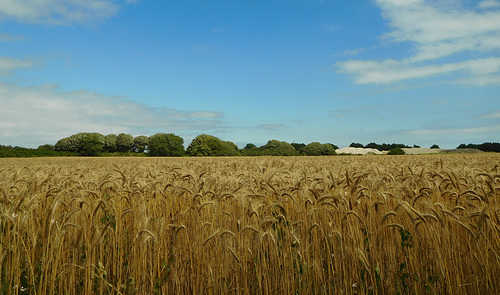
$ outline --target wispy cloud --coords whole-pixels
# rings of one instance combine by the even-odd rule
[[[184,111],[168,108],[155,108],[119,97],[112,97],[84,90],[65,92],[59,91],[56,85],[47,85],[23,88],[12,84],[2,83],[0,87],[0,127],[0,144],[9,144],[25,146],[35,146],[42,143],[53,143],[63,137],[80,132],[119,133],[123,132],[135,135],[143,134],[150,135],[157,132],[167,132],[202,131],[219,128],[222,123],[222,113],[207,111]]]
[[[498,111],[494,111],[487,114],[483,116],[483,118],[492,119],[500,120],[500,110],[496,110]]]
[[[284,125],[280,124],[260,124],[262,125],[258,125],[257,128],[262,129],[274,131],[278,130],[284,127]]]
[[[26,38],[22,35],[13,35],[5,33],[0,33],[0,42],[12,42],[24,40]]]
[[[115,15],[119,10],[120,2],[132,3],[136,0],[117,1],[111,0],[87,0],[83,1],[67,0],[2,0],[0,3],[0,19],[14,19],[20,22],[31,23],[40,23],[56,25],[69,25],[73,23],[79,23],[90,24],[95,22]]]
[[[330,113],[330,115],[331,117],[340,118],[346,117],[351,115],[356,112],[355,111],[354,109],[342,108],[344,109],[340,109],[332,110]]]
[[[487,58],[466,60],[461,62],[441,64],[419,65],[406,61],[400,61],[389,59],[380,62],[376,61],[350,60],[342,63],[340,71],[342,73],[355,74],[354,81],[359,84],[375,83],[376,84],[391,83],[403,80],[430,77],[459,72],[468,76],[467,80],[463,80],[463,83],[472,84],[483,83],[489,81],[495,85],[496,80],[472,79],[472,77],[483,76],[490,76],[499,73],[500,69],[500,58],[494,57]]]
[[[30,67],[34,65],[34,62],[27,60],[18,59],[9,57],[4,57],[0,56],[0,77],[8,74],[12,71],[17,69],[22,68]]]
[[[486,126],[473,127],[463,128],[456,128],[434,129],[423,129],[413,130],[407,131],[407,134],[412,135],[447,135],[445,136],[460,134],[476,134],[480,133],[487,134],[491,134],[495,132],[497,133],[500,132],[500,125],[488,125]]]
[[[500,49],[500,10],[497,6],[498,1],[483,1],[475,8],[461,8],[457,5],[436,5],[443,3],[439,1],[411,0],[407,1],[393,0],[376,0],[377,5],[382,9],[382,15],[388,22],[391,31],[382,37],[395,43],[404,42],[409,42],[413,44],[413,55],[401,60],[387,59],[382,61],[364,60],[350,60],[336,63],[340,72],[353,75],[355,82],[360,84],[373,83],[392,83],[397,81],[458,73],[466,77],[457,81],[465,83],[475,83],[474,79],[469,78],[487,74],[491,81],[496,84],[497,79],[491,78],[500,76],[498,61],[499,59],[492,54]],[[439,59],[463,52],[472,52],[484,56],[480,58],[470,59],[460,57],[452,63],[439,63]],[[452,0],[451,4],[459,2]]]
[[[500,1],[492,0],[484,0],[486,1],[481,1],[478,6],[478,7],[486,9],[491,8],[500,8]]]
[[[373,47],[361,48],[360,48],[349,50],[345,50],[340,54],[346,56],[351,56],[359,54],[368,50],[371,50],[375,47],[371,46]]]

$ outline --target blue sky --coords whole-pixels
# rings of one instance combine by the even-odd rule
[[[36,147],[79,132],[122,133],[151,135],[159,132],[174,133],[184,138],[186,145],[198,134],[210,134],[243,147],[248,142],[261,145],[272,139],[290,142],[328,142],[343,147],[353,142],[402,143],[427,147],[435,143],[444,148],[454,148],[462,143],[500,142],[500,1],[434,0],[375,0],[371,1],[307,0],[156,0],[0,0],[0,144]]]

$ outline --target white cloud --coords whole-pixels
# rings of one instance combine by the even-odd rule
[[[486,1],[481,1],[478,6],[478,7],[486,9],[491,8],[500,8],[500,3],[499,1],[491,0],[484,0]]]
[[[29,67],[33,66],[35,64],[33,62],[26,60],[17,59],[9,57],[4,57],[0,56],[0,76],[2,76],[8,74],[12,71],[20,68]]]
[[[500,119],[500,110],[498,110],[487,114],[484,116],[483,116],[484,118],[493,119]]]
[[[463,9],[441,10],[430,3],[422,0],[404,2],[392,0],[378,0],[377,2],[383,10],[383,16],[389,21],[389,25],[393,30],[385,36],[397,42],[409,41],[415,43],[417,54],[410,59],[415,61],[435,59],[466,50],[488,51],[500,48],[500,11],[486,11],[478,12]],[[438,3],[443,1],[435,1]]]
[[[477,11],[472,8],[467,9],[460,6],[458,0],[438,1],[413,0],[409,1],[395,0],[376,0],[382,11],[382,15],[388,22],[391,31],[383,36],[394,43],[403,42],[409,42],[413,44],[413,55],[401,60],[388,59],[383,61],[374,61],[352,60],[337,63],[340,72],[354,75],[356,83],[390,83],[402,80],[448,74],[460,71],[469,78],[463,78],[464,83],[472,83],[470,77],[487,74],[500,74],[496,54],[500,48],[500,10],[494,8],[498,1],[483,1],[479,5],[483,10]],[[475,59],[469,59],[461,57],[453,63],[437,63],[438,59],[451,56],[458,53],[475,53]],[[492,65],[487,62],[494,61]]]
[[[49,85],[23,88],[9,83],[0,83],[0,127],[0,144],[33,147],[46,143],[54,143],[59,139],[80,132],[98,132],[103,134],[124,132],[134,135],[144,134],[149,135],[159,132],[175,132],[208,130],[220,127],[222,117],[222,113],[207,111],[182,111],[166,108],[155,108],[119,97],[112,97],[83,90],[68,92],[59,92],[57,86]]]
[[[467,60],[462,62],[442,64],[435,64],[419,66],[407,61],[400,61],[389,59],[380,62],[376,61],[349,60],[341,63],[340,73],[355,74],[354,82],[360,84],[373,83],[377,84],[390,83],[408,79],[423,78],[458,72],[463,73],[469,76],[483,76],[499,72],[500,70],[500,58],[493,57],[488,58]],[[475,84],[485,83],[489,81],[493,83],[494,81],[480,79],[476,80],[469,79],[462,83]]]
[[[350,50],[345,50],[340,54],[343,55],[350,55],[350,56],[359,54],[365,51],[373,49],[375,47],[371,47],[367,48],[361,48]]]
[[[21,0],[2,0],[0,3],[0,19],[11,18],[21,22],[34,23],[41,23],[59,25],[68,25],[74,23],[90,23],[113,16],[119,11],[119,3],[124,1],[108,0]],[[126,3],[132,3],[137,1],[126,0]]]

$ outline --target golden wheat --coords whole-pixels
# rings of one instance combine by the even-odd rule
[[[292,157],[224,158],[58,158],[0,159],[0,294],[367,294],[500,294],[500,154],[485,154],[474,155]]]

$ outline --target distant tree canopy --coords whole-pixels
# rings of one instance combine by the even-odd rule
[[[500,152],[500,143],[488,142],[484,142],[486,143],[478,144],[460,144],[457,148],[457,149],[470,148],[478,149],[482,151],[489,152]]]
[[[60,139],[55,145],[55,151],[60,151],[81,152],[81,149],[83,138],[89,134],[90,133],[78,133],[68,137]]]
[[[335,149],[333,145],[329,144],[322,144],[318,142],[312,142],[305,146],[303,151],[306,155],[315,156],[336,155]]]
[[[146,153],[150,156],[234,156],[243,155],[254,156],[267,155],[282,156],[305,155],[335,155],[335,150],[337,146],[327,143],[324,144],[316,142],[306,145],[302,143],[298,144],[292,144],[282,141],[274,140],[270,140],[264,145],[260,147],[250,143],[246,145],[244,149],[240,150],[233,142],[222,140],[212,135],[202,134],[194,138],[186,150],[184,148],[184,142],[182,138],[173,134],[158,133],[149,137],[142,135],[135,137],[129,134],[121,133],[117,135],[114,134],[102,135],[98,133],[91,133],[81,132],[59,140],[54,147],[53,150],[61,152],[63,151],[76,153],[86,156],[95,156],[108,153],[116,153],[125,154],[132,153],[137,154]]]
[[[246,156],[256,156],[260,155],[261,152],[259,147],[252,143],[248,143],[244,148],[245,149],[240,150],[240,154]]]
[[[132,150],[137,153],[141,153],[145,152],[149,142],[149,138],[148,137],[144,135],[140,135],[140,136],[135,137],[133,141],[133,145]]]
[[[109,152],[116,152],[117,150],[117,144],[116,146],[117,139],[117,135],[115,134],[110,134],[105,136],[104,137],[104,151]]]
[[[123,133],[119,133],[116,140],[116,148],[118,152],[120,152],[124,153],[132,151],[132,150],[134,143],[134,139],[132,135]]]
[[[0,145],[0,158],[7,157],[36,157],[57,156],[76,156],[79,154],[67,151],[63,152],[64,151],[58,151],[54,150],[54,146],[47,144],[46,145],[42,145],[35,149],[25,148],[16,146],[16,147]]]
[[[252,143],[249,143],[243,148],[249,150],[257,147],[256,146],[256,145]]]
[[[297,152],[295,148],[289,143],[283,141],[273,140],[269,140],[262,148],[261,146],[261,151],[263,155],[282,156],[292,156],[297,154]]]
[[[306,147],[306,144],[302,143],[291,143],[291,144],[295,149],[297,152],[302,153],[304,148]]]
[[[87,156],[96,156],[103,151],[104,145],[105,145],[104,136],[98,133],[90,133],[82,137],[80,145],[80,149],[79,151],[82,155]]]
[[[405,153],[405,152],[402,148],[398,147],[397,148],[391,149],[388,153],[388,155],[404,155]]]
[[[382,151],[389,151],[396,148],[410,148],[410,146],[403,144],[398,144],[394,143],[390,144],[385,143],[379,144],[372,142],[366,145],[360,144],[362,143],[356,143],[354,142],[350,144],[350,147],[361,148],[369,148],[376,149]],[[415,145],[413,145],[414,148],[418,148],[421,146]]]
[[[203,134],[193,139],[191,143],[188,147],[186,151],[189,156],[206,156],[204,157],[213,156],[235,156],[239,154],[238,147],[234,143],[227,141],[223,141],[216,137],[211,135]]]
[[[148,147],[150,157],[151,156],[170,156],[174,157],[178,156],[182,156],[185,154],[184,145],[184,140],[180,137],[176,135],[172,134],[160,133],[153,135],[149,138],[149,142]]]
[[[389,151],[398,148],[410,148],[410,146],[403,144],[398,144],[394,143],[390,144],[383,143],[381,144],[377,144],[373,142],[366,145],[365,144],[365,148],[373,148],[382,151]]]
[[[105,136],[98,133],[81,132],[61,139],[55,144],[54,149],[56,151],[60,151],[77,153],[84,156],[96,156],[102,153],[110,153],[119,152],[124,153],[131,152],[135,146],[135,152],[144,152],[145,149],[140,144],[144,143],[144,137],[147,141],[147,136],[138,137],[137,144],[138,145],[134,146],[134,138],[129,134],[120,133],[119,135],[111,134]]]

